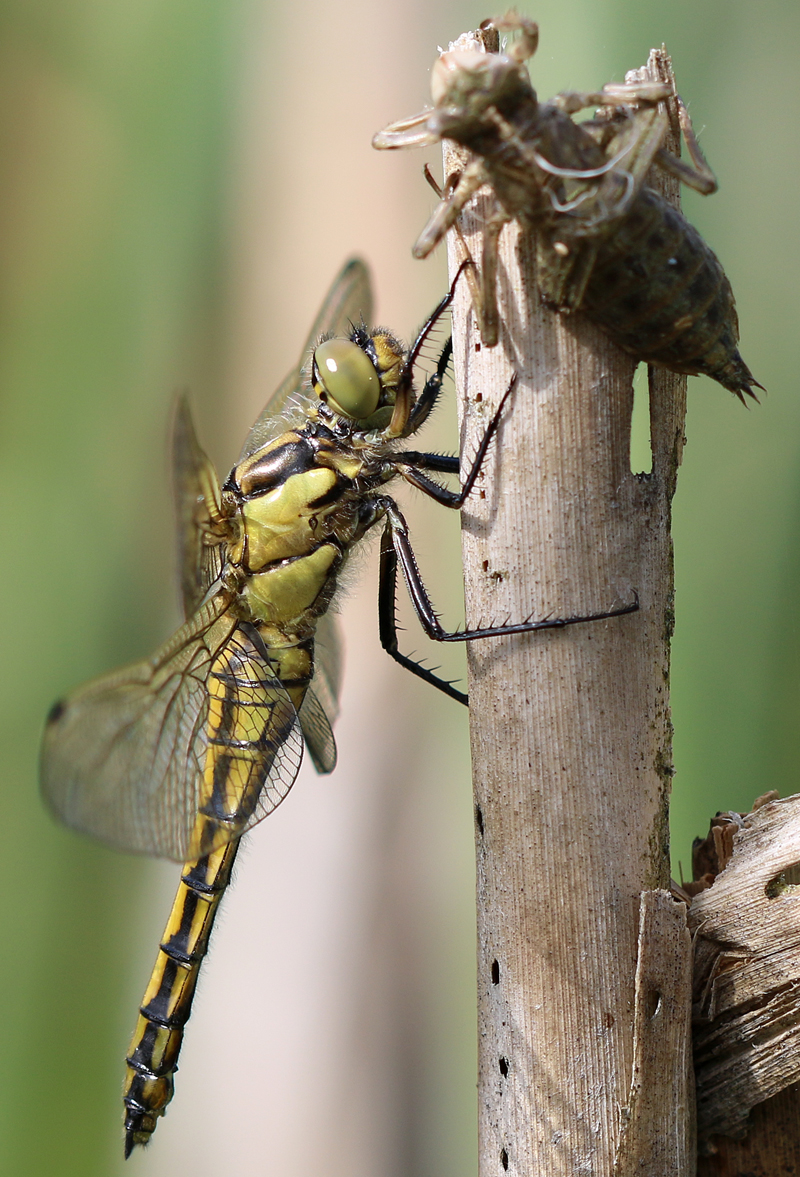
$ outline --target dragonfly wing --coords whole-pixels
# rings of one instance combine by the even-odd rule
[[[328,611],[318,620],[315,639],[315,672],[312,685],[331,723],[335,723],[339,713],[339,697],[343,664],[341,628],[337,616]]]
[[[317,772],[324,774],[332,772],[337,763],[337,750],[331,724],[321,700],[317,697],[313,685],[308,688],[298,714],[305,742]]]
[[[198,443],[188,398],[184,393],[177,401],[174,418],[172,443],[173,477],[177,522],[179,570],[184,616],[189,619],[199,607],[208,589],[220,575],[222,568],[222,545],[208,543],[213,518],[220,519],[220,490],[214,467]]]
[[[315,671],[313,679],[299,712],[299,716],[307,747],[318,772],[329,773],[335,768],[337,757],[336,745],[332,729],[339,712],[338,700],[341,675],[341,635],[337,618],[328,611],[318,620],[315,638]]]
[[[41,774],[44,797],[65,824],[125,850],[184,860],[196,849],[198,823],[209,829],[213,819],[197,814],[201,806],[218,805],[221,788],[229,799],[239,783],[248,791],[237,813],[228,813],[202,847],[205,853],[234,837],[274,808],[293,784],[302,754],[302,739],[294,706],[280,683],[269,673],[259,650],[242,640],[240,625],[226,610],[226,599],[215,597],[149,659],[89,683],[53,708],[44,735]],[[246,756],[247,772],[241,770]]]
[[[372,323],[372,296],[369,270],[361,259],[351,259],[343,268],[332,285],[305,342],[298,366],[291,371],[270,399],[249,433],[238,461],[242,462],[275,436],[274,418],[283,411],[291,396],[302,388],[304,377],[304,367],[308,362],[311,351],[322,336],[348,335],[351,324]]]
[[[270,670],[269,651],[255,627],[241,622],[220,650],[211,667],[207,687],[209,697],[208,744],[202,775],[197,819],[189,845],[189,858],[212,852],[268,816],[287,795],[299,771],[303,753],[303,735],[298,714],[286,690]]]

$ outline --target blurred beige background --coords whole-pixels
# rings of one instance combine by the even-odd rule
[[[0,1171],[12,1175],[104,1175],[122,1171],[119,1097],[123,1057],[177,878],[177,868],[116,855],[55,827],[37,799],[34,764],[41,721],[54,697],[91,675],[148,652],[178,620],[165,437],[174,389],[192,387],[202,439],[224,473],[263,403],[293,362],[328,284],[347,255],[361,253],[374,269],[378,319],[408,338],[445,289],[444,257],[418,264],[409,249],[434,200],[420,176],[423,155],[373,153],[369,138],[382,124],[423,106],[436,47],[491,13],[475,4],[305,4],[172,0],[5,0],[0,5],[0,140],[3,157],[0,447],[2,552],[2,725],[6,845],[0,976],[4,1029],[0,1073]],[[466,724],[462,709],[404,674],[378,648],[374,547],[344,604],[346,671],[336,775],[322,779],[305,767],[286,805],[249,836],[204,969],[170,1108],[149,1150],[127,1163],[131,1174],[458,1177],[475,1169],[474,966],[472,823]],[[797,364],[799,10],[783,0],[625,3],[621,0],[546,0],[531,9],[543,36],[531,73],[541,95],[618,79],[664,39],[722,191],[709,200],[687,195],[685,207],[720,255],[737,291],[745,357],[770,395],[749,413],[710,381],[690,380],[689,439],[675,512],[678,630],[674,646],[675,854],[688,870],[689,843],[718,808],[741,807],[769,787],[795,792],[800,672],[796,607],[800,560],[800,405]],[[418,499],[410,507],[422,566],[449,619],[461,620],[457,520]],[[453,418],[443,410],[422,437],[431,448],[455,448]],[[423,653],[424,638],[409,626],[405,648]]]

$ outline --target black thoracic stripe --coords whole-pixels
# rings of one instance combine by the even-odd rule
[[[335,479],[334,485],[327,491],[315,499],[309,501],[308,506],[313,509],[321,508],[337,502],[342,496],[345,490],[352,486],[352,480],[344,476],[339,472],[334,469]]]
[[[310,442],[300,434],[294,434],[292,440],[280,446],[271,449],[256,463],[250,466],[241,478],[238,488],[246,499],[257,497],[285,482],[293,475],[306,473],[315,466],[315,452]],[[226,488],[235,490],[235,478],[231,478],[232,486]]]

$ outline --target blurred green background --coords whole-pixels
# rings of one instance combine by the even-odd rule
[[[413,263],[409,248],[431,205],[415,156],[372,153],[370,134],[424,104],[434,49],[491,13],[478,3],[295,3],[290,10],[251,0],[3,0],[0,6],[1,277],[0,516],[6,572],[2,580],[2,789],[9,828],[0,914],[0,1172],[12,1176],[112,1174],[120,1169],[119,1096],[124,1051],[175,882],[175,872],[106,851],[57,828],[40,805],[35,777],[42,718],[57,695],[91,675],[148,652],[177,622],[166,442],[172,394],[189,385],[210,453],[227,470],[257,409],[292,362],[328,283],[348,253],[362,252],[375,268],[379,318],[408,336],[444,289],[444,262]],[[342,767],[331,782],[304,775],[289,803],[254,837],[199,993],[173,1106],[150,1151],[128,1163],[129,1173],[259,1173],[447,1177],[475,1170],[472,844],[465,720],[456,707],[406,679],[377,649],[373,561],[365,560],[362,581],[344,609],[349,668],[340,733]],[[686,194],[684,207],[722,259],[737,294],[744,357],[770,394],[749,413],[709,380],[690,380],[688,441],[675,509],[677,620],[672,680],[675,733],[674,852],[688,873],[690,842],[717,809],[746,809],[762,791],[798,792],[800,688],[800,410],[797,327],[800,8],[783,0],[638,0],[543,0],[529,10],[543,33],[532,73],[540,94],[599,85],[644,62],[651,45],[664,41],[722,191],[711,199]],[[420,512],[420,550],[437,596],[460,606],[456,528]],[[426,435],[433,447],[455,444],[445,418]]]

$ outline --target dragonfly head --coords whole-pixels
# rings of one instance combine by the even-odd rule
[[[349,339],[333,338],[320,343],[313,353],[311,379],[315,394],[336,416],[357,424],[359,429],[377,429],[382,427],[390,417],[393,409],[398,379],[403,366],[405,354],[398,342],[386,332],[378,331],[371,335],[364,328],[356,328]]]

